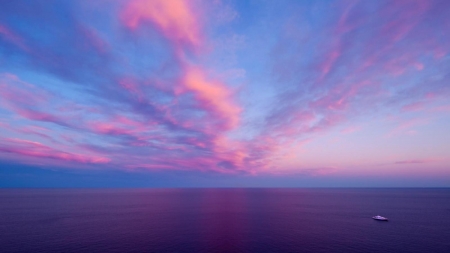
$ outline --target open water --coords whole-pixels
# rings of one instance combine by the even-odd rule
[[[450,189],[2,189],[0,193],[0,252],[213,252],[446,252],[450,252]],[[380,222],[370,218],[376,215],[381,215],[389,218],[389,222]]]

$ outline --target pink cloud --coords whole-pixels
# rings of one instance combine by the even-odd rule
[[[358,71],[365,71],[371,67],[376,67],[381,66],[392,74],[397,76],[404,74],[406,69],[410,66],[414,66],[417,70],[423,70],[423,65],[419,60],[419,51],[429,51],[430,47],[422,48],[425,43],[430,38],[424,36],[420,26],[426,13],[431,8],[430,2],[424,1],[396,1],[391,4],[388,4],[378,13],[380,26],[374,33],[363,52],[360,67]],[[415,46],[421,47],[421,49],[416,48],[404,51],[403,48],[397,48],[399,43],[411,37],[415,37],[417,33],[421,36],[416,38]],[[393,55],[386,60],[387,54]],[[428,30],[424,32],[428,35]],[[435,36],[430,35],[431,38]],[[398,11],[400,8],[402,11]]]
[[[442,48],[442,47],[437,46],[434,51],[434,57],[437,59],[441,59],[448,54],[448,51],[447,50]]]
[[[420,21],[424,14],[430,6],[429,1],[417,1],[413,2],[407,1],[398,1],[393,4],[398,6],[387,6],[383,13],[391,19],[381,28],[381,33],[394,42],[396,42],[404,38]],[[403,9],[399,16],[396,10],[399,8]]]
[[[422,98],[425,89],[410,90],[406,89],[408,100],[399,94],[387,93],[392,91],[396,92],[401,88],[391,87],[390,81],[385,81],[388,73],[396,77],[424,70],[424,63],[428,65],[428,61],[424,60],[424,55],[433,51],[436,47],[430,46],[427,41],[436,39],[428,27],[423,25],[425,16],[430,9],[429,3],[401,1],[386,5],[375,15],[369,15],[359,8],[360,13],[353,13],[353,6],[363,4],[355,1],[353,5],[348,4],[334,27],[324,29],[324,34],[310,34],[317,37],[322,36],[326,39],[320,47],[327,49],[325,54],[320,49],[317,57],[313,58],[319,71],[309,75],[303,71],[304,63],[300,60],[294,60],[284,53],[300,54],[298,47],[287,42],[285,38],[281,39],[273,52],[276,57],[274,63],[279,84],[281,88],[283,83],[292,83],[290,89],[286,89],[289,93],[298,94],[298,103],[280,110],[274,110],[274,117],[279,121],[268,123],[270,130],[280,138],[275,139],[272,147],[282,146],[280,140],[308,136],[313,133],[318,133],[358,116],[359,111],[369,110],[375,112],[386,105],[390,106],[394,103],[392,97],[399,100],[411,102],[402,108],[394,108],[404,111],[420,110],[424,102],[430,102],[426,98]],[[292,120],[292,115],[299,111],[310,111],[320,120],[303,126],[301,121]],[[418,121],[401,123],[392,133],[413,133],[411,127],[427,123]],[[299,34],[289,35],[289,39],[306,47],[311,46],[312,50],[317,50],[317,44],[298,40]],[[293,99],[294,95],[281,94],[278,103],[283,104],[285,97]],[[313,99],[301,99],[303,93],[314,93]],[[274,148],[263,155],[267,158],[279,148]],[[301,74],[297,76],[289,70],[298,70]],[[302,88],[296,89],[292,88],[294,84]],[[355,131],[347,128],[344,132]],[[398,83],[397,87],[401,87],[404,83]],[[274,125],[283,126],[274,129]],[[311,52],[302,52],[308,55]],[[334,34],[332,38],[328,33]],[[313,87],[317,83],[319,87]]]
[[[433,162],[433,160],[403,160],[401,161],[396,161],[395,164],[406,164],[404,165],[413,164],[420,164]]]
[[[49,129],[42,127],[30,125],[22,128],[9,128],[22,134],[26,134],[31,135],[38,136],[49,141],[53,142],[56,140],[50,135],[52,135],[52,131]]]
[[[331,167],[306,168],[300,168],[280,170],[274,170],[266,172],[266,173],[277,176],[284,176],[289,175],[293,176],[296,175],[317,176],[326,176],[332,174],[334,174],[339,171],[339,168],[334,166],[330,166]]]
[[[18,47],[25,51],[29,51],[29,49],[26,45],[23,39],[4,25],[0,24],[0,36],[4,37],[7,40],[14,44]]]
[[[122,79],[118,81],[118,82],[122,88],[123,88],[136,97],[138,101],[142,102],[144,98],[144,94],[139,86],[134,80],[127,78],[122,78]]]
[[[431,111],[436,112],[448,112],[446,113],[450,112],[450,105],[444,105],[442,106],[438,106],[431,109]]]
[[[19,139],[4,138],[1,141],[3,145],[0,148],[0,153],[11,153],[19,155],[25,157],[30,157],[63,161],[75,162],[80,163],[99,164],[106,163],[110,162],[110,159],[106,157],[74,153],[70,152],[66,152],[52,148],[38,142],[31,141]]]
[[[174,157],[157,158],[147,159],[145,160],[139,159],[133,163],[128,163],[125,167],[132,170],[137,170],[141,169],[148,170],[190,170],[194,169],[198,171],[211,171],[228,174],[235,174],[237,171],[232,168],[228,167],[223,167],[220,162],[217,161],[217,158],[213,157],[203,156],[197,156],[193,157]]]
[[[54,96],[34,85],[22,81],[15,75],[3,75],[0,84],[2,104],[12,112],[28,120],[28,124],[34,121],[51,122],[68,127],[60,130],[62,134],[51,134],[43,127],[26,127],[20,126],[16,129],[18,133],[30,135],[32,139],[40,139],[51,142],[51,147],[38,142],[10,140],[0,145],[2,154],[14,154],[14,156],[39,159],[39,162],[54,161],[70,161],[89,164],[102,163],[109,163],[115,166],[123,166],[140,167],[148,169],[156,168],[171,168],[178,169],[199,166],[204,170],[222,171],[226,173],[231,173],[244,164],[245,150],[239,143],[222,137],[225,131],[236,127],[239,121],[240,107],[233,102],[233,91],[220,81],[207,78],[205,71],[199,68],[189,68],[180,83],[180,95],[191,93],[199,108],[205,111],[208,116],[190,127],[186,128],[186,123],[190,119],[181,115],[172,119],[166,126],[171,128],[169,132],[161,123],[167,118],[153,119],[147,119],[132,108],[121,113],[112,112],[99,108],[79,106],[73,101],[66,98]],[[137,147],[160,154],[161,160],[156,161],[155,166],[148,166],[147,157],[140,155],[129,158],[121,154],[121,152],[132,152],[133,147]],[[83,144],[89,138],[82,136],[94,133],[103,142],[109,143],[103,147],[93,148],[89,145]],[[124,80],[122,84],[124,88],[132,93],[141,93],[134,81]],[[191,154],[189,159],[180,159],[179,163],[170,154],[186,155]],[[170,113],[173,105],[163,108],[164,118]],[[190,137],[178,137],[178,130],[182,136],[185,131],[194,134]],[[201,152],[197,153],[197,148],[210,151],[205,155]],[[148,105],[143,93],[143,99],[138,105]],[[108,154],[108,159],[103,155],[94,155],[99,152],[101,154]],[[211,121],[217,124],[206,127]],[[62,109],[56,111],[55,104]],[[75,111],[76,120],[72,117]],[[146,166],[137,166],[140,164],[147,164]],[[169,165],[166,160],[172,160]],[[164,154],[167,150],[172,152]]]
[[[433,54],[442,52],[435,47],[430,24],[422,25],[422,15],[428,8],[420,3],[396,2],[385,6],[376,4],[366,6],[357,1],[344,2],[345,8],[333,8],[342,4],[324,5],[331,15],[324,15],[322,21],[294,20],[293,26],[309,22],[314,26],[288,30],[295,35],[279,42],[272,54],[284,56],[276,59],[277,84],[271,76],[260,75],[271,87],[261,91],[257,85],[249,84],[257,89],[249,90],[249,103],[254,103],[259,94],[276,97],[256,113],[259,118],[253,122],[251,113],[244,112],[245,106],[237,102],[236,89],[225,83],[226,79],[248,77],[246,81],[256,81],[255,74],[266,68],[264,56],[278,34],[279,20],[273,19],[269,26],[255,30],[259,35],[251,33],[240,35],[235,32],[221,44],[208,43],[222,34],[223,27],[210,33],[202,28],[230,21],[239,16],[232,9],[226,10],[224,21],[209,19],[207,24],[201,14],[214,19],[204,8],[212,5],[196,5],[199,1],[179,0],[131,0],[120,3],[122,27],[142,36],[129,36],[124,44],[106,22],[99,22],[104,31],[84,27],[76,20],[74,27],[61,25],[74,30],[70,36],[56,36],[45,33],[45,40],[39,41],[32,36],[24,37],[35,52],[11,57],[27,61],[33,66],[29,71],[42,73],[42,80],[54,78],[55,82],[64,86],[66,96],[48,92],[41,88],[54,84],[31,85],[12,75],[0,75],[0,106],[8,111],[7,115],[18,131],[6,131],[25,135],[42,143],[29,144],[22,154],[17,143],[5,145],[3,149],[20,156],[54,160],[67,160],[95,164],[95,157],[108,157],[114,165],[135,169],[190,169],[209,170],[226,173],[254,172],[260,170],[273,171],[282,166],[284,160],[294,159],[293,149],[339,125],[347,122],[367,111],[375,115],[382,109],[409,111],[419,110],[429,101],[421,95],[428,92],[426,84],[413,91],[397,81],[413,72],[421,79],[433,66]],[[15,50],[24,41],[12,30],[0,25],[0,39]],[[210,45],[227,49],[211,56],[195,50]],[[418,123],[396,122],[397,132],[414,133],[411,128]],[[256,63],[245,71],[246,59],[237,54],[238,50],[251,50],[248,60]],[[140,45],[157,50],[163,44],[162,52],[151,52],[140,60]],[[218,61],[232,53],[234,59],[222,65],[202,66],[202,64]],[[35,124],[54,127],[54,134],[43,129],[27,127]],[[168,40],[153,44],[154,32]],[[177,53],[165,52],[167,44]],[[347,133],[355,131],[354,126],[341,131]],[[114,45],[106,42],[101,36],[110,38]],[[107,10],[114,10],[117,6],[113,4]],[[183,53],[194,49],[196,54]],[[263,39],[271,37],[268,44]],[[241,65],[236,64],[239,59],[243,60]],[[255,41],[256,49],[251,48]],[[149,34],[147,28],[153,29]]]
[[[233,102],[232,99],[233,92],[226,86],[222,83],[218,81],[208,79],[205,73],[205,71],[198,67],[188,67],[183,78],[183,86],[181,92],[190,92],[194,93],[195,97],[198,102],[200,107],[205,110],[210,112],[224,121],[224,127],[227,129],[235,128],[238,124],[240,115],[242,109]]]
[[[413,102],[413,103],[406,105],[401,108],[402,111],[406,112],[410,112],[422,110],[424,107],[424,103],[422,102]]]
[[[95,130],[93,131],[102,134],[108,134],[117,135],[124,134],[128,134],[131,132],[127,129],[119,127],[114,124],[109,123],[105,122],[94,122],[96,123],[91,123],[89,124],[91,129]]]
[[[320,109],[341,110],[345,110],[349,104],[359,92],[363,87],[372,85],[367,81],[360,82],[352,83],[349,85],[344,82],[340,84],[336,85],[336,87],[326,93],[321,97],[314,101],[310,103],[310,107],[314,110],[320,108]]]
[[[346,128],[342,130],[341,129],[341,133],[346,134],[348,134],[359,131],[360,129],[361,131],[361,127],[359,126],[351,126]]]
[[[399,122],[397,126],[390,131],[390,132],[385,136],[390,137],[401,134],[415,134],[416,132],[415,130],[410,128],[430,123],[430,119],[422,118],[415,118],[408,120]]]
[[[9,74],[2,74],[0,77],[0,98],[2,98],[0,105],[21,116],[28,119],[33,120],[50,122],[61,125],[69,125],[65,119],[49,112],[42,111],[42,109],[48,105],[48,101],[50,101],[52,96],[48,92],[33,85],[20,80],[17,76]]]
[[[322,74],[321,77],[322,78],[326,76],[334,66],[341,54],[341,52],[339,48],[335,48],[326,56],[324,60],[319,66],[319,68]]]
[[[154,125],[149,123],[145,124],[141,122],[135,120],[122,115],[118,116],[115,116],[111,118],[102,120],[90,121],[86,121],[85,125],[88,130],[101,135],[113,135],[111,136],[120,135],[127,135],[132,136],[136,138],[136,140],[146,140],[144,132],[155,128]]]
[[[140,169],[157,170],[174,169],[174,166],[161,164],[134,164],[132,165],[127,165],[126,167],[131,170]]]
[[[37,104],[45,102],[49,99],[49,94],[33,85],[25,82],[19,79],[16,75],[8,73],[2,73],[0,76],[0,95],[3,99],[3,101],[9,101],[9,103],[12,103],[29,106],[34,106]]]
[[[195,48],[201,44],[202,39],[200,24],[197,16],[192,5],[192,1],[180,0],[172,0],[168,1],[164,0],[131,0],[126,6],[122,14],[122,18],[126,26],[134,30],[139,26],[146,22],[150,22],[158,29],[169,39],[178,46],[183,45],[187,45]]]
[[[106,40],[102,39],[97,30],[85,26],[79,25],[79,29],[81,33],[84,38],[83,40],[79,40],[83,43],[79,46],[89,49],[86,47],[93,47],[98,53],[102,54],[106,54],[111,48],[111,46]]]

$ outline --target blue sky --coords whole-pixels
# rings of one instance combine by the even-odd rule
[[[450,72],[450,32],[450,4],[444,1],[242,1],[127,0],[119,1],[2,1],[0,15],[0,187],[180,187],[385,186],[450,186]]]

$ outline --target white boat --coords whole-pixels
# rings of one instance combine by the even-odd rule
[[[381,221],[388,221],[388,219],[384,217],[378,215],[371,218],[373,218],[373,219]]]

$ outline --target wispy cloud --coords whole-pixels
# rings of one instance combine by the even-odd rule
[[[400,164],[404,165],[413,164],[420,164],[429,163],[433,161],[431,160],[405,160],[401,161],[396,161],[395,164]]]
[[[63,163],[129,170],[194,170],[224,173],[256,173],[284,171],[291,150],[337,130],[340,135],[360,130],[356,121],[365,117],[382,117],[399,114],[388,136],[410,131],[416,126],[432,124],[435,118],[448,111],[449,86],[448,59],[450,34],[444,33],[450,26],[448,3],[440,1],[381,1],[374,3],[359,1],[320,3],[293,2],[289,5],[264,3],[256,9],[218,2],[177,0],[143,0],[84,2],[51,1],[44,3],[36,1],[25,4],[21,1],[6,1],[0,11],[0,120],[0,151],[1,159],[52,165]],[[334,165],[303,170],[307,175],[323,175],[334,172]],[[422,160],[404,160],[395,164],[414,164]]]

